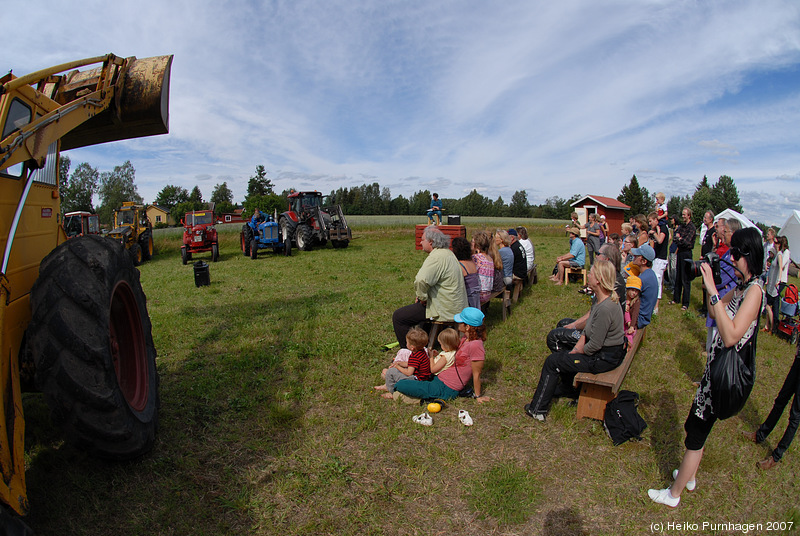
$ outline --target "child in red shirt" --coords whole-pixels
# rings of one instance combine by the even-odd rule
[[[407,363],[400,361],[395,361],[385,372],[385,385],[375,387],[376,390],[383,390],[388,391],[381,396],[391,400],[395,385],[400,379],[414,379],[420,381],[430,381],[433,376],[430,365],[430,359],[425,349],[428,342],[428,334],[419,327],[413,327],[406,335],[406,346],[411,352]]]

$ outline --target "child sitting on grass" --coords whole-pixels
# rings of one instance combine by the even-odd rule
[[[640,306],[641,280],[637,275],[630,275],[626,281],[626,294],[627,298],[625,306],[624,323],[625,321],[625,336],[631,345],[637,328],[637,324]]]
[[[392,399],[395,385],[400,379],[413,379],[421,381],[428,381],[432,378],[431,363],[425,348],[428,342],[428,334],[420,328],[415,326],[409,330],[406,336],[406,347],[411,353],[406,362],[396,360],[386,369],[381,373],[385,380],[385,385],[375,386],[375,390],[388,391],[381,396],[388,399]]]
[[[437,339],[442,348],[442,352],[433,351],[430,361],[431,372],[436,375],[452,366],[455,360],[455,354],[458,348],[460,341],[460,337],[457,331],[451,328],[447,328],[438,335]]]

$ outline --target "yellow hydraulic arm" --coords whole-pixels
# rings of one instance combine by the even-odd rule
[[[120,57],[108,55],[66,63],[17,78],[10,74],[0,79],[0,98],[7,101],[0,109],[0,114],[17,113],[11,117],[0,117],[4,125],[0,147],[0,171],[26,160],[35,168],[42,167],[50,143],[61,140],[63,150],[123,139],[168,133],[168,89],[172,55],[141,59]],[[58,73],[102,62],[102,66],[86,71],[73,71],[64,75]],[[13,96],[16,91],[33,110],[26,110],[24,104],[14,105]],[[12,119],[15,124],[8,124],[7,119]]]
[[[63,64],[18,77],[10,73],[0,77],[0,402],[0,500],[19,513],[26,513],[28,508],[24,474],[24,419],[21,399],[19,359],[26,329],[30,320],[30,291],[38,276],[40,261],[65,238],[60,225],[60,201],[58,191],[58,161],[59,151],[118,140],[167,133],[169,84],[172,55],[138,59],[134,57],[123,58],[108,54]],[[77,69],[95,65],[83,72]]]

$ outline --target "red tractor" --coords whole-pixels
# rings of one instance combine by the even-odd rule
[[[348,226],[340,205],[323,206],[323,196],[319,191],[311,192],[291,192],[288,196],[289,210],[281,214],[278,222],[284,242],[288,244],[293,239],[299,249],[310,252],[314,245],[325,246],[329,239],[334,248],[346,248],[352,238],[352,232]]]
[[[194,253],[206,252],[211,251],[212,257],[212,262],[216,262],[219,256],[218,235],[214,225],[214,213],[210,210],[203,211],[194,211],[185,213],[185,218],[182,222],[184,226],[183,243],[181,247],[181,258],[184,265],[191,259]]]
[[[77,236],[83,236],[93,234],[100,234],[99,215],[84,211],[69,212],[65,214],[63,220],[63,226],[68,239]]]

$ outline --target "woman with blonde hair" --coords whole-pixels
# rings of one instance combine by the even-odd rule
[[[498,255],[502,261],[503,279],[506,286],[512,285],[513,275],[514,254],[510,247],[511,242],[511,238],[507,231],[500,229],[496,229],[494,236],[494,242],[498,251]]]
[[[551,402],[554,397],[569,396],[577,399],[577,393],[572,385],[575,374],[581,372],[601,373],[614,369],[622,363],[625,354],[624,335],[624,319],[615,288],[617,271],[610,261],[598,257],[588,274],[587,279],[597,299],[590,311],[583,333],[578,341],[570,351],[556,351],[546,358],[536,390],[531,402],[524,407],[526,414],[536,420],[543,421],[549,412]]]

